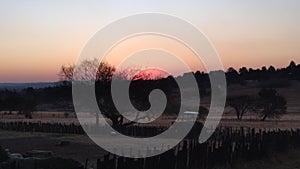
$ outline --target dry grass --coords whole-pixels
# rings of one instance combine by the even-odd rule
[[[25,116],[21,114],[17,114],[16,112],[12,112],[12,114],[9,114],[2,112],[0,114],[0,121],[10,122],[11,121],[19,121],[34,122],[53,123],[61,123],[65,124],[76,123],[80,124],[79,123],[76,117],[75,113],[69,113],[69,116],[66,118],[64,114],[66,112],[34,112],[32,113],[32,117],[31,119],[25,118]]]

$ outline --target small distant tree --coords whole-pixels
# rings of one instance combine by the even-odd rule
[[[244,114],[253,110],[254,102],[255,99],[253,97],[245,95],[241,95],[243,96],[236,96],[227,98],[227,100],[226,105],[232,107],[234,109],[238,120],[242,120]]]
[[[96,95],[99,107],[101,111],[104,116],[111,120],[112,124],[114,127],[123,125],[124,118],[118,111],[114,105],[111,97],[110,88],[110,83],[113,76],[121,80],[125,80],[133,78],[133,72],[137,72],[137,69],[127,69],[120,71],[116,72],[116,69],[111,65],[105,62],[100,62],[100,64],[96,58],[91,60],[85,60],[78,64],[79,65],[74,65],[62,66],[60,71],[58,75],[60,80],[63,81],[69,82],[73,80],[94,80],[96,83]],[[100,114],[96,113],[96,124],[99,125],[99,115]]]
[[[65,112],[64,115],[65,118],[68,118],[69,116],[69,112]]]
[[[293,61],[292,60],[287,68],[290,72],[293,72],[296,68],[297,67],[295,62]]]
[[[3,95],[3,100],[1,104],[2,110],[9,111],[7,112],[12,113],[12,111],[18,111],[20,109],[21,105],[21,98],[20,94],[14,91],[5,91],[5,93]]]
[[[268,72],[271,73],[275,73],[276,71],[275,67],[271,65],[268,69]]]
[[[110,81],[115,71],[114,67],[105,62],[103,62],[99,63],[96,58],[92,60],[87,60],[83,61],[78,65],[74,65],[62,66],[60,71],[58,75],[60,80],[63,81],[71,81],[75,79],[78,80],[86,80],[105,81]]]
[[[74,69],[74,65],[70,65],[66,66],[64,64],[61,68],[61,69],[58,75],[60,80],[63,81],[71,81],[73,79]]]
[[[265,121],[267,117],[268,118],[277,118],[281,115],[285,113],[286,113],[286,106],[287,102],[285,98],[278,93],[275,89],[263,89],[258,93],[259,97],[260,97],[258,103],[257,101],[257,105],[260,110],[259,112],[261,113],[262,117],[262,121]]]
[[[243,67],[239,69],[239,74],[242,76],[244,76],[248,74],[248,69],[245,67]]]
[[[230,67],[230,69],[229,67],[226,73],[226,78],[229,84],[230,83],[239,83],[240,81],[239,75],[238,73],[234,68]]]
[[[27,88],[26,90],[25,88],[24,94],[22,98],[20,110],[20,112],[24,114],[26,118],[32,118],[32,112],[35,111],[37,103],[36,102],[34,91],[34,89],[32,88]]]

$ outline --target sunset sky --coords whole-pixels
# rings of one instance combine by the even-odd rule
[[[87,41],[100,29],[106,25],[120,18],[135,14],[147,12],[165,13],[182,18],[196,26],[208,37],[215,47],[226,70],[230,66],[237,68],[243,66],[256,68],[266,65],[273,65],[277,67],[284,67],[292,60],[300,64],[300,0],[207,0],[203,1],[197,0],[119,0],[45,0],[41,1],[35,0],[0,0],[0,82],[26,82],[57,81],[60,67],[65,64],[73,64]]]

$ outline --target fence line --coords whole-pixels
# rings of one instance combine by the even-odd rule
[[[18,121],[14,122],[0,122],[0,129],[7,130],[15,131],[30,132],[38,132],[57,133],[63,133],[80,134],[84,134],[84,132],[81,126],[77,124],[72,123],[72,124],[55,123],[51,123],[33,122],[27,122]]]
[[[97,160],[97,169],[126,169],[130,168],[137,169],[203,169],[224,168],[228,168],[235,161],[243,159],[250,160],[260,159],[273,151],[282,152],[290,147],[300,147],[300,130],[261,130],[257,131],[253,128],[242,128],[237,129],[233,128],[222,127],[217,129],[213,136],[205,143],[199,144],[196,139],[186,139],[177,146],[161,155],[153,157],[136,159],[120,157],[114,155],[108,154]]]
[[[288,149],[290,147],[296,147],[300,148],[300,130],[298,129],[283,130],[277,129],[263,129],[258,130],[254,128],[247,128],[219,127],[214,133],[208,141],[202,144],[198,144],[198,137],[202,127],[201,123],[196,123],[192,130],[185,139],[177,146],[161,155],[152,157],[139,159],[119,157],[114,155],[108,154],[97,160],[97,169],[135,169],[133,168],[142,169],[207,169],[224,167],[228,166],[237,160],[244,159],[251,160],[260,159],[273,151],[281,152]],[[84,134],[84,132],[81,126],[77,124],[43,123],[39,122],[0,122],[0,129],[29,132],[44,132],[61,133]],[[167,128],[159,127],[153,127],[145,126],[141,127],[135,126],[128,126],[118,129],[118,131],[129,136],[144,137],[155,135],[165,130]],[[93,127],[97,130],[97,125]]]

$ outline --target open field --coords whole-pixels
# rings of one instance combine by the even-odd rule
[[[237,120],[235,114],[232,112],[228,112],[223,114],[221,121],[219,125],[223,126],[238,127],[242,127],[240,126],[246,127],[266,129],[270,128],[271,129],[295,129],[300,128],[300,113],[290,113],[283,115],[278,119],[268,119],[265,121],[261,121],[259,116],[255,114],[249,114],[245,115],[241,121]],[[63,112],[33,112],[33,119],[25,119],[23,115],[18,115],[14,114],[10,115],[8,114],[0,116],[0,122],[14,122],[18,121],[31,122],[54,123],[70,124],[74,123],[75,124],[79,124],[79,120],[75,117],[74,113],[70,113],[71,115],[67,118],[64,117]],[[155,123],[150,125],[161,126],[167,126],[171,124],[176,118],[176,116],[164,116]],[[87,123],[95,122],[93,115],[87,114],[85,118],[87,119]],[[178,121],[187,121],[191,118],[187,114],[185,117]],[[203,118],[199,118],[199,121],[204,122],[206,117],[201,117]],[[100,123],[104,121],[104,119],[100,119]],[[148,124],[143,124],[146,125]]]

